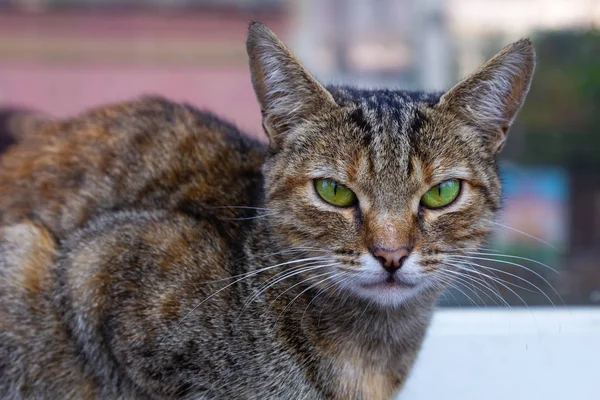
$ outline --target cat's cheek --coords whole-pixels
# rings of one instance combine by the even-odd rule
[[[413,252],[407,259],[398,273],[414,277],[419,277],[425,272],[423,268],[420,263],[422,257],[417,251],[413,251]]]

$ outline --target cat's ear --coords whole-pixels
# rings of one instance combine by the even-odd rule
[[[272,31],[262,24],[253,21],[249,28],[247,42],[247,49],[253,86],[263,115],[263,125],[272,145],[276,148],[280,147],[290,130],[313,114],[335,106],[335,102],[330,94],[305,68],[293,54],[275,35]]]
[[[491,151],[497,152],[502,149],[509,129],[524,101],[530,86],[535,66],[535,52],[531,41],[527,39],[522,39],[507,46],[472,74],[460,82],[441,97],[439,106],[448,109],[460,118],[464,119],[483,135]]]

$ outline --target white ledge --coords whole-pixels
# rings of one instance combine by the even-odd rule
[[[436,313],[414,370],[398,399],[403,400],[529,400],[600,399],[600,307],[561,307],[555,308],[492,308],[472,309],[458,308],[440,309]]]

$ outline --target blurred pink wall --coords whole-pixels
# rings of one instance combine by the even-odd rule
[[[285,37],[288,19],[284,10],[269,9],[252,13],[234,9],[180,10],[157,9],[88,11],[75,9],[50,9],[32,13],[9,9],[0,11],[0,107],[23,107],[61,118],[70,116],[101,104],[127,100],[146,94],[161,95],[178,102],[187,102],[199,108],[205,108],[229,120],[252,136],[263,137],[260,121],[260,113],[251,85],[245,50],[245,38],[249,20],[260,20]]]
[[[67,117],[81,112],[90,107],[105,103],[117,102],[134,98],[144,94],[158,94],[179,102],[187,102],[199,108],[206,108],[218,115],[227,119],[253,136],[262,136],[260,111],[255,99],[247,69],[241,68],[197,67],[103,66],[79,65],[75,66],[7,64],[0,63],[0,105],[22,106],[41,111],[55,117]]]

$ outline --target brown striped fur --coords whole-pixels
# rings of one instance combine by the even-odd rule
[[[528,90],[534,65],[533,47],[527,39],[511,45],[444,95],[321,86],[266,26],[251,24],[247,45],[253,81],[270,145],[251,140],[229,124],[195,108],[152,97],[95,109],[72,119],[45,122],[0,157],[0,398],[130,399],[165,398],[222,399],[389,399],[403,386],[420,346],[436,300],[446,284],[439,271],[451,270],[447,256],[480,245],[500,204],[501,190],[494,159]],[[462,193],[452,205],[438,210],[423,209],[419,199],[431,187],[449,178],[462,179]],[[338,209],[319,198],[312,181],[318,178],[336,179],[356,192],[358,204]],[[410,254],[401,269],[390,276],[371,253],[378,248],[409,248]]]

